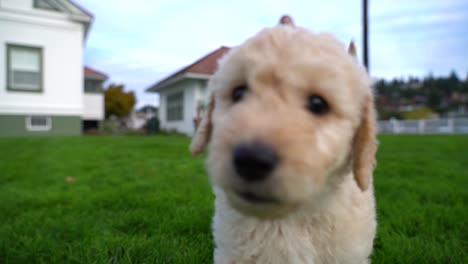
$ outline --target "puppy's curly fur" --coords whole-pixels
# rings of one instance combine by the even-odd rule
[[[323,33],[316,34],[302,28],[282,25],[261,31],[241,45],[231,50],[220,62],[219,69],[210,80],[209,87],[212,93],[210,104],[191,144],[192,154],[198,154],[209,143],[207,166],[214,192],[216,196],[213,229],[216,248],[213,256],[216,263],[368,263],[376,228],[376,218],[372,179],[376,151],[374,106],[370,80],[365,70],[357,62],[353,43],[348,49],[331,35]],[[280,162],[268,178],[260,182],[248,182],[240,178],[233,164],[233,148],[240,143],[262,141],[277,152]],[[329,109],[325,114],[313,114],[306,108],[309,96],[319,96],[327,102]],[[236,102],[232,100],[233,89],[238,86],[248,87],[241,101]],[[256,202],[241,196],[243,192],[252,193],[258,197],[268,197],[271,202]]]

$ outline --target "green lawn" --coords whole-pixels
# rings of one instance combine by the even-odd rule
[[[213,199],[204,170],[202,158],[191,158],[188,153],[188,138],[174,136],[155,136],[151,137],[81,137],[0,139],[0,263],[210,263],[212,258],[212,244],[210,226]],[[381,136],[375,180],[379,219],[379,228],[372,263],[468,263],[468,136]]]

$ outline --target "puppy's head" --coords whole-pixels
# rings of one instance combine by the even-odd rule
[[[231,205],[242,213],[263,217],[282,215],[304,204],[320,202],[325,195],[333,191],[344,174],[353,173],[357,185],[363,192],[369,188],[376,150],[375,139],[373,98],[368,77],[364,69],[356,63],[354,43],[347,50],[344,46],[329,34],[315,34],[298,27],[278,26],[263,30],[241,45],[233,49],[222,59],[218,70],[209,82],[212,95],[207,112],[192,142],[191,151],[195,154],[200,153],[209,142],[207,165],[212,184],[222,189]]]

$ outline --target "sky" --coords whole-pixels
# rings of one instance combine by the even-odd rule
[[[221,46],[236,46],[263,28],[276,25],[282,14],[288,14],[292,16],[296,24],[316,32],[328,31],[334,33],[337,38],[346,43],[354,39],[358,49],[358,57],[362,56],[361,13],[361,0],[244,0],[230,1],[202,0],[196,1],[184,0],[74,0],[93,14],[95,18],[86,42],[85,53],[85,64],[110,75],[109,83],[123,83],[127,90],[136,92],[137,98],[137,107],[149,104],[158,106],[159,100],[157,94],[145,92],[146,88],[161,79]],[[373,77],[386,78],[416,76],[423,77],[430,73],[436,76],[447,75],[454,69],[460,78],[466,78],[468,71],[468,0],[428,0],[420,1],[398,0],[369,0],[369,10],[370,72]]]

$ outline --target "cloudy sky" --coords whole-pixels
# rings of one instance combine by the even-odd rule
[[[264,27],[275,25],[282,14],[290,14],[297,24],[315,31],[331,31],[345,43],[354,38],[361,54],[361,0],[248,0],[226,1],[204,0],[195,1],[187,0],[74,0],[96,16],[86,44],[85,55],[85,64],[109,74],[111,82],[125,84],[127,90],[136,91],[139,106],[146,104],[158,104],[157,95],[144,92],[151,84],[222,45],[232,46],[238,44]],[[388,78],[412,75],[423,76],[431,72],[435,75],[446,75],[453,69],[464,79],[468,72],[468,0],[431,0],[419,1],[397,0],[370,0],[370,63],[372,76]]]

